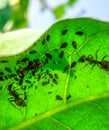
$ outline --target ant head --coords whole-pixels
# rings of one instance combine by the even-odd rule
[[[87,56],[83,55],[78,59],[78,62],[85,62],[86,61],[86,57]]]

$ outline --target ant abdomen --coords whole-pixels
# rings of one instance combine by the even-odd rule
[[[103,61],[98,63],[101,65],[101,68],[106,69],[104,70],[109,71],[109,61]]]

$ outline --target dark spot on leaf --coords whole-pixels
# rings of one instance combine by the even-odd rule
[[[60,95],[56,95],[56,100],[63,100],[63,99]]]
[[[50,59],[52,59],[52,55],[48,53],[45,53],[45,56]]]
[[[64,35],[69,31],[66,29],[62,31],[62,35]]]
[[[68,95],[66,98],[66,100],[70,99],[71,97],[71,95]]]
[[[64,56],[64,52],[63,49],[59,55],[59,58],[62,58]]]
[[[61,48],[66,48],[68,44],[65,42],[63,42],[60,47]]]
[[[42,45],[45,45],[46,44],[46,40],[44,38],[42,41]]]
[[[49,36],[48,34],[46,38],[48,42],[50,39],[50,35]]]
[[[77,47],[77,45],[75,41],[74,42],[73,40],[72,45],[75,50]]]
[[[83,32],[82,31],[78,31],[74,34],[81,36],[83,35]]]

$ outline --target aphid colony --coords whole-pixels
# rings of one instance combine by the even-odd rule
[[[28,80],[30,79],[24,76],[31,72],[31,76],[38,80],[37,81],[37,82],[40,81],[42,82],[41,86],[46,86],[51,83],[55,85],[59,84],[58,83],[58,74],[56,73],[52,74],[48,68],[45,72],[43,69],[44,66],[48,64],[49,60],[51,61],[53,59],[53,55],[47,52],[46,52],[44,56],[45,56],[45,61],[41,61],[40,59],[36,59],[36,58],[32,61],[27,57],[24,58],[16,61],[16,66],[14,66],[14,69],[16,73],[12,73],[12,72],[11,68],[7,67],[6,66],[4,70],[8,73],[8,76],[3,73],[5,72],[0,72],[0,81],[4,81],[10,78],[12,78],[17,82],[20,87],[20,89],[24,90],[24,98],[21,98],[21,94],[18,93],[13,87],[13,83],[9,83],[7,86],[8,93],[12,97],[8,98],[9,103],[10,102],[14,102],[17,106],[25,107],[26,105],[26,101],[27,97],[26,92],[25,90],[30,87],[24,86],[22,86],[25,81],[28,85],[33,86],[31,82],[31,80]],[[98,50],[97,50],[96,54],[96,58],[95,60],[91,54],[87,56],[85,55],[79,56],[78,60],[76,61],[72,61],[72,63],[67,65],[63,68],[63,73],[65,73],[70,69],[74,68],[76,65],[81,63],[88,62],[88,64],[93,65],[92,67],[94,67],[96,65],[100,66],[103,69],[107,71],[109,71],[109,61],[107,61],[104,59],[108,56],[106,54],[99,62],[97,59],[97,54]],[[61,60],[64,56],[65,54],[64,49],[68,47],[68,43],[66,42],[62,42],[60,45],[60,53],[58,54],[58,58]],[[48,35],[42,40],[42,44],[43,46],[47,44],[50,40],[50,35]],[[76,41],[73,40],[70,45],[74,48],[72,49],[77,49],[77,45]],[[81,36],[84,34],[82,30],[81,32],[80,30],[74,33],[76,34],[74,35]],[[61,34],[64,36],[65,35],[68,33],[68,29],[64,29]],[[32,50],[28,52],[30,53],[28,54],[33,55],[37,53],[37,51],[36,50]],[[62,99],[64,98],[57,94],[56,96],[56,100],[64,100]],[[8,63],[8,61],[6,60],[1,60],[0,63]],[[71,94],[66,97],[66,101],[67,100],[71,98]],[[46,80],[41,80],[47,77],[48,75],[48,79]],[[27,64],[23,67],[22,68],[22,64]],[[48,94],[52,94],[51,90]],[[40,73],[36,73],[39,71],[40,69]],[[0,89],[2,89],[2,86],[0,86]],[[35,86],[35,89],[37,89],[37,86]],[[62,61],[58,62],[61,63],[61,62]]]

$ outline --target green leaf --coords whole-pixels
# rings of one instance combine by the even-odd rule
[[[13,32],[13,42],[17,43],[22,40],[24,41],[19,43],[22,49],[23,43],[30,46],[28,48],[24,48],[19,54],[15,54],[11,57],[12,53],[8,53],[4,53],[4,56],[0,58],[0,114],[1,120],[0,125],[0,129],[8,129],[12,130],[19,129],[25,130],[36,129],[40,130],[45,129],[79,130],[79,129],[90,130],[94,130],[98,129],[103,130],[109,130],[109,85],[108,81],[109,75],[109,59],[108,55],[109,45],[109,23],[104,22],[88,18],[79,18],[77,19],[68,19],[59,21],[50,27],[36,42],[33,33],[19,33],[21,39],[15,36]],[[11,42],[7,40],[7,44],[10,44],[9,49],[14,45],[11,38]],[[32,39],[31,47],[29,39]],[[2,40],[1,40],[3,45],[3,38]],[[6,56],[8,54],[11,56]]]

